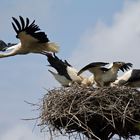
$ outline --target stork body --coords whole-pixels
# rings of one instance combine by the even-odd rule
[[[111,66],[107,68],[105,67],[104,66],[110,63],[98,62],[94,62],[96,63],[91,63],[86,66],[79,71],[78,74],[78,75],[85,71],[85,70],[89,70],[92,74],[93,72],[95,83],[96,81],[97,86],[102,87],[102,86],[106,86],[110,85],[110,83],[115,81],[116,80],[118,76],[117,74],[119,70],[125,71],[123,70],[128,70],[132,65],[131,63],[117,62],[113,62],[113,64],[111,64]]]
[[[5,51],[11,50],[10,52],[6,53],[0,54],[0,58],[12,56],[17,55],[32,53],[36,53],[43,54],[47,52],[58,52],[58,46],[54,43],[49,41],[49,40],[47,36],[44,32],[41,32],[39,27],[35,24],[35,19],[33,22],[29,23],[29,19],[27,17],[26,19],[26,23],[24,20],[21,16],[19,16],[20,20],[20,22],[15,18],[13,17],[14,24],[13,22],[12,24],[14,29],[17,34],[16,37],[20,39],[20,42],[17,44],[7,48]]]
[[[79,75],[85,71],[88,70],[94,75],[94,79],[96,83],[98,86],[102,84],[103,80],[102,82],[102,76],[104,72],[103,68],[104,69],[103,65],[104,66],[108,64],[110,63],[98,62],[93,62],[95,63],[91,63],[82,68],[78,73],[78,75]]]
[[[130,70],[125,73],[123,73],[125,74],[120,77],[118,77],[118,79],[113,83],[111,84],[114,85],[122,86],[125,85],[123,86],[136,87],[140,87],[140,69],[134,69]]]
[[[110,65],[107,69],[104,69],[104,72],[102,76],[104,77],[102,78],[105,86],[108,86],[117,79],[118,75],[118,71],[120,70],[124,72],[126,69],[126,71],[130,69],[131,66],[132,68],[132,64],[131,63],[119,62],[114,62],[111,64]]]
[[[54,68],[57,72],[58,73],[52,72],[54,71],[49,70],[56,80],[63,86],[69,86],[73,83],[76,82],[80,84],[83,79],[81,76],[77,76],[77,70],[70,65],[66,60],[64,61],[60,60],[55,54],[53,55],[49,53],[45,54],[47,55],[48,61],[50,64],[50,66]]]

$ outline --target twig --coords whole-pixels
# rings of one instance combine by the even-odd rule
[[[123,117],[123,129],[125,126],[125,122],[126,114],[126,110],[127,110],[130,103],[132,99],[130,99],[126,106],[124,110]]]

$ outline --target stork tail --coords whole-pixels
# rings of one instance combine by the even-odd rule
[[[46,50],[52,52],[57,53],[59,51],[59,47],[56,43],[50,42],[52,43],[48,43],[47,49],[49,50]]]

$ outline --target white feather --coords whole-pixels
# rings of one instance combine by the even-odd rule
[[[67,66],[67,70],[68,74],[72,80],[72,81],[77,82],[78,82],[78,83],[82,81],[82,78],[76,74],[79,72],[74,68],[69,66]]]
[[[6,51],[12,50],[17,48],[21,46],[21,43],[19,43],[17,44],[7,48]]]
[[[118,77],[118,78],[114,83],[114,84],[119,85],[125,84],[131,76],[132,72],[132,70],[127,71],[126,73],[123,73],[125,74],[120,77]]]
[[[65,76],[62,76],[57,73],[54,72],[50,70],[48,70],[54,77],[62,86],[70,86],[72,81],[68,80]]]

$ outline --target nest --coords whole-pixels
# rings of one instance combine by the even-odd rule
[[[99,88],[89,87],[85,88],[75,84],[70,87],[63,87],[50,90],[48,92],[43,99],[43,103],[41,111],[41,118],[40,116],[41,121],[40,125],[49,127],[53,131],[65,132],[66,134],[70,134],[75,132],[84,134],[87,138],[94,139],[109,140],[112,136],[116,134],[123,138],[128,139],[133,136],[140,135],[140,92],[135,89],[127,87],[107,87]]]

